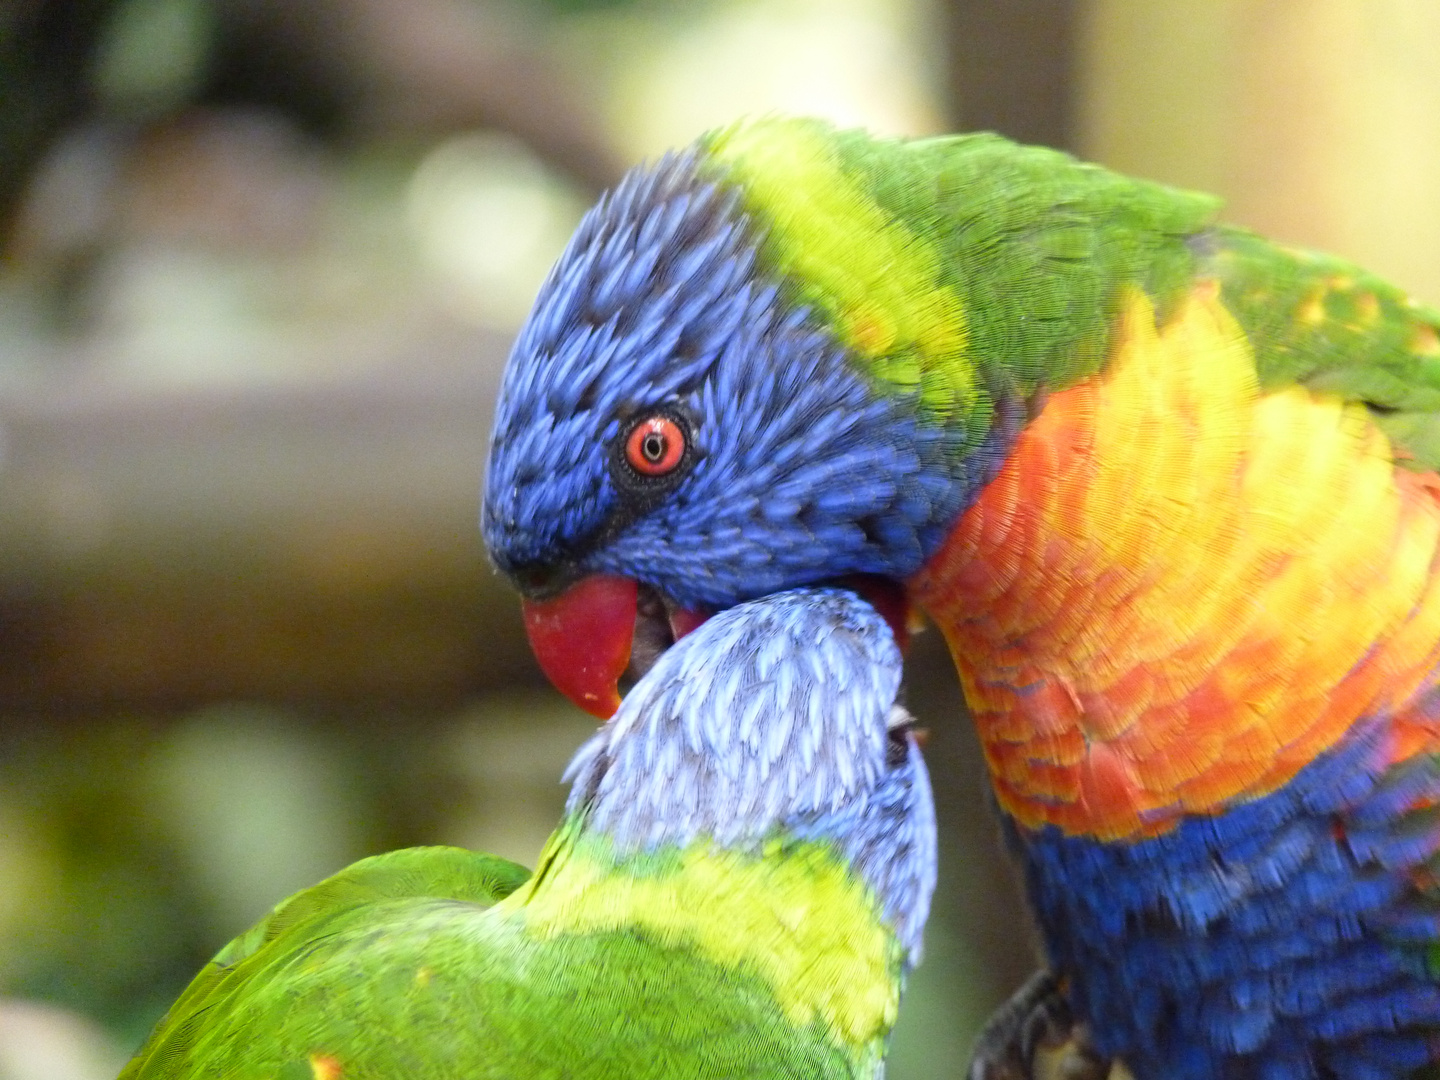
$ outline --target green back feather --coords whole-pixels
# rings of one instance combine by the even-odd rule
[[[1127,286],[1146,290],[1162,320],[1183,293],[1203,278],[1220,279],[1225,301],[1251,338],[1262,388],[1302,383],[1313,391],[1365,403],[1408,463],[1430,470],[1440,465],[1440,312],[1414,304],[1400,290],[1339,259],[1287,249],[1242,230],[1215,225],[1218,198],[1125,177],[1049,149],[1021,146],[987,133],[914,140],[879,139],[812,120],[766,119],[713,132],[701,141],[717,174],[741,185],[745,206],[765,230],[763,257],[848,345],[875,383],[894,392],[918,394],[925,413],[964,434],[962,449],[972,448],[988,432],[1002,394],[1028,399],[1039,390],[1059,390],[1104,369],[1119,296]]]
[[[814,1078],[870,1076],[877,1065],[881,1045],[847,1046],[819,1019],[797,1028],[762,973],[718,963],[700,950],[644,924],[566,932],[534,926],[528,908],[565,876],[580,870],[584,895],[564,895],[550,905],[560,914],[590,911],[590,893],[603,892],[607,865],[562,839],[575,831],[561,828],[559,848],[548,854],[547,885],[521,889],[528,872],[504,860],[451,848],[410,849],[368,859],[281,903],[272,914],[223,949],[172,1008],[119,1080],[181,1080],[204,1075],[243,1080],[475,1080],[564,1076],[576,1080],[657,1080],[773,1076],[781,1067]],[[676,873],[681,862],[651,859],[640,877]],[[637,868],[610,867],[615,877],[629,881]],[[681,913],[660,911],[661,924]],[[816,910],[808,894],[795,901]]]
[[[999,395],[1027,398],[1040,388],[1058,389],[1099,370],[1106,356],[1110,325],[1121,283],[1134,283],[1168,303],[1190,279],[1195,259],[1184,238],[1209,223],[1219,200],[1123,177],[1048,149],[1020,146],[983,133],[912,141],[875,139],[859,131],[838,132],[817,121],[766,120],[713,133],[703,144],[726,176],[742,184],[746,206],[766,230],[764,257],[798,287],[799,300],[814,306],[856,354],[870,375],[895,391],[920,394],[922,405],[937,421],[962,428],[971,447],[988,431]]]
[[[221,949],[193,980],[160,1021],[144,1047],[122,1073],[120,1079],[184,1077],[207,1013],[241,995],[294,943],[320,939],[355,915],[385,901],[421,897],[459,901],[485,908],[511,894],[530,877],[528,870],[507,860],[448,846],[405,849],[361,860],[322,881],[283,900],[266,917]]]
[[[1252,340],[1262,388],[1271,389],[1298,383],[1317,393],[1331,394],[1366,405],[1373,419],[1397,447],[1402,465],[1430,470],[1440,467],[1440,312],[1415,302],[1396,287],[1337,257],[1286,248],[1238,228],[1216,229],[1213,253],[1202,269],[1223,281],[1222,297]]]

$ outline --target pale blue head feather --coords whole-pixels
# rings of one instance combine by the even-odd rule
[[[901,674],[901,657],[888,625],[870,606],[845,589],[802,589],[746,603],[718,614],[664,653],[624,700],[618,713],[577,754],[566,775],[573,783],[567,811],[584,819],[585,828],[605,833],[620,850],[645,851],[707,839],[723,847],[755,849],[775,837],[832,843],[876,894],[886,916],[915,960],[933,886],[937,843],[928,775],[908,730],[890,731]]]

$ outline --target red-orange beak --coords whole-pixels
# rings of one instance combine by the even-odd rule
[[[522,600],[522,608],[528,638],[542,670],[556,688],[580,708],[603,720],[611,717],[620,705],[619,680],[629,667],[639,611],[639,587],[633,579],[594,574],[577,582],[561,593],[546,600]],[[890,624],[903,651],[907,642],[908,605],[901,586],[883,579],[855,575],[838,582],[858,592],[878,610]],[[664,613],[675,641],[699,626],[707,616],[706,612],[671,608]]]
[[[585,578],[551,599],[521,601],[529,642],[545,675],[567,697],[579,707],[603,720],[613,715],[621,701],[617,683],[629,663],[637,614],[638,588],[634,579],[596,575]]]

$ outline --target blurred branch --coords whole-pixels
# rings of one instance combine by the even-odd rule
[[[11,230],[15,208],[33,168],[58,132],[82,117],[90,103],[87,85],[88,67],[116,0],[12,0],[0,5],[0,252]]]
[[[38,385],[7,391],[0,403],[4,448],[0,519],[0,708],[10,712],[122,705],[166,708],[234,698],[319,704],[455,702],[483,688],[538,675],[524,642],[513,594],[488,567],[476,522],[486,432],[504,350],[504,339],[462,332],[419,335],[380,371],[299,385],[179,387],[163,392],[57,363]]]
[[[587,96],[534,35],[523,35],[494,5],[466,0],[333,0],[352,22],[354,57],[372,73],[372,118],[403,131],[417,127],[444,130],[484,125],[513,133],[562,170],[596,191],[614,183],[623,170],[605,138],[593,95]],[[283,0],[271,0],[287,12],[295,9]]]
[[[994,131],[1018,141],[1074,150],[1077,146],[1073,87],[1079,0],[962,0],[940,5],[940,20],[948,41],[950,64],[949,109],[952,122],[960,129]]]
[[[192,0],[211,17],[201,20],[210,39],[196,43],[199,71],[180,99],[162,103],[170,115],[205,103],[278,109],[308,130],[336,139],[356,134],[435,138],[463,128],[490,127],[511,133],[592,194],[616,181],[623,170],[608,142],[593,94],[577,84],[547,44],[544,24],[523,18],[500,0],[316,0],[299,5],[288,0]],[[134,0],[13,0],[0,4],[0,250],[8,245],[15,211],[34,169],[57,139],[76,125],[95,120],[143,125],[166,120],[166,114],[106,99],[96,84],[96,64]],[[131,58],[135,70],[164,59],[145,54]],[[131,47],[150,48],[142,35]]]

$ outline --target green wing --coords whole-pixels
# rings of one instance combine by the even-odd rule
[[[120,1080],[473,1080],[563,1077],[578,1080],[657,1080],[747,1077],[856,1077],[873,1073],[874,1062],[842,1051],[817,1026],[800,1031],[785,1017],[762,978],[721,968],[691,950],[656,942],[640,931],[542,936],[528,934],[518,913],[489,906],[524,880],[525,871],[504,861],[449,848],[407,850],[365,861],[282,903],[271,916],[221,951],[172,1009]]]
[[[1207,254],[1196,271],[1220,278],[1223,299],[1245,329],[1254,349],[1262,387],[1270,389],[1298,383],[1318,393],[1338,394],[1346,400],[1363,403],[1397,448],[1403,464],[1431,471],[1440,466],[1440,311],[1414,302],[1398,288],[1340,258],[1282,247],[1241,229],[1218,228],[1196,239],[1195,246]]]
[[[155,1080],[189,1075],[190,1053],[208,1011],[233,1000],[270,968],[276,954],[286,952],[296,941],[316,940],[354,920],[354,916],[387,901],[427,898],[458,901],[485,908],[513,892],[530,877],[527,869],[510,861],[457,848],[436,846],[401,850],[361,860],[327,879],[280,902],[264,919],[222,948],[182,993],[118,1080]]]

